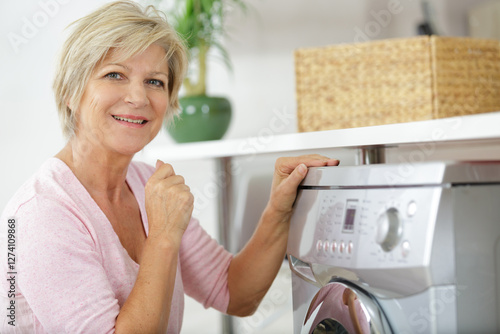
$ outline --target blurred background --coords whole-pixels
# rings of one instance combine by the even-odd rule
[[[208,78],[208,94],[228,96],[233,106],[233,116],[230,127],[224,139],[260,137],[277,116],[281,121],[280,126],[273,128],[273,135],[296,132],[296,111],[293,51],[298,48],[313,47],[391,38],[415,36],[426,21],[419,0],[277,0],[273,1],[247,0],[247,13],[235,11],[227,16],[228,35],[224,42],[232,61],[233,71],[228,71],[215,52],[210,60]],[[3,121],[0,126],[0,206],[2,210],[16,189],[47,159],[59,151],[65,143],[61,133],[51,88],[56,55],[66,36],[64,29],[70,23],[108,1],[102,0],[26,0],[22,1],[2,1],[0,12],[0,108]],[[500,38],[500,1],[484,0],[430,0],[433,27],[438,34],[449,36],[466,36]],[[266,203],[260,193],[267,192],[275,157],[271,155],[252,159],[235,160],[242,168],[235,183],[234,202],[235,232],[244,232],[246,236],[234,235],[234,252],[241,246],[252,229],[247,220],[256,221],[259,217],[255,213]],[[236,322],[237,333],[291,333],[291,289],[289,285],[289,274],[285,266],[263,304],[254,316]],[[207,186],[214,183],[214,162],[209,160],[174,161],[174,167],[178,174],[183,174],[194,193],[203,194]],[[204,333],[220,333],[220,319],[215,311],[205,310],[187,298],[183,333],[198,333],[201,320]],[[217,237],[217,205],[215,196],[209,196],[197,202],[195,213],[209,233]],[[169,147],[177,145],[163,129],[150,147],[161,147],[164,153],[160,158],[169,161]],[[349,152],[334,151],[321,152],[332,155],[347,163],[354,158]],[[139,153],[136,158],[151,162]],[[165,1],[169,7],[174,2]]]

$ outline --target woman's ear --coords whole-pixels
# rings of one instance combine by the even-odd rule
[[[74,106],[72,105],[71,100],[68,100],[66,103],[66,105],[69,110],[73,116],[74,118],[77,115],[79,110]]]

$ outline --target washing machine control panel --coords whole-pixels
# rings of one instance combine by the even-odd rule
[[[442,188],[438,187],[414,187],[408,188],[346,189],[310,190],[301,195],[315,197],[315,204],[311,209],[305,228],[314,232],[312,241],[304,236],[301,253],[308,253],[309,257],[313,254],[314,262],[349,268],[370,268],[422,266],[428,262],[431,250],[433,231]]]

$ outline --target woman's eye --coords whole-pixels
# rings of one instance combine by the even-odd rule
[[[159,87],[164,87],[164,82],[160,80],[155,79],[151,79],[147,81],[149,84]]]
[[[122,77],[119,73],[115,72],[113,72],[106,74],[105,77],[112,79],[121,79]]]

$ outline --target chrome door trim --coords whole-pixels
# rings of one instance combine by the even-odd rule
[[[312,334],[319,324],[326,320],[330,320],[354,329],[353,333],[359,333],[363,332],[362,328],[368,328],[370,333],[385,334],[396,334],[382,307],[375,296],[362,287],[342,278],[332,278],[329,283],[322,287],[314,297],[311,303],[304,319],[302,333]],[[342,297],[348,311],[351,322],[350,327],[340,322],[337,317],[331,313],[334,309],[330,309],[326,310],[327,316],[322,315],[318,318],[323,307],[333,307],[327,303],[329,297],[333,292],[331,287],[341,285],[344,289]],[[367,315],[364,314],[360,322],[367,321],[360,324],[357,313],[354,309],[354,304],[349,305],[343,298],[349,298],[350,294],[353,300],[359,300],[360,307]],[[336,297],[338,297],[338,291],[335,291]],[[354,322],[358,322],[357,326]]]

